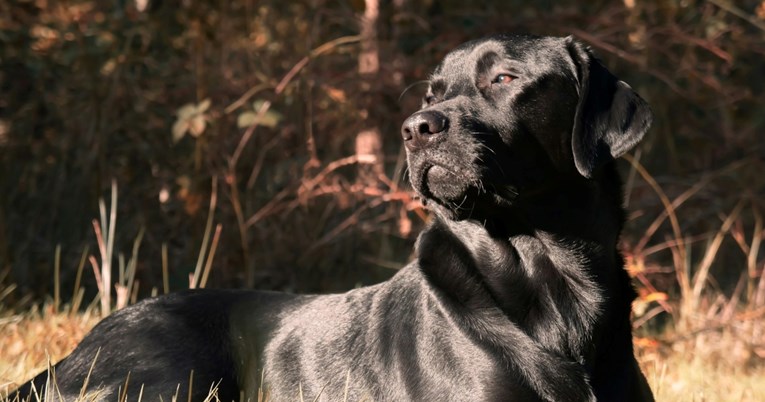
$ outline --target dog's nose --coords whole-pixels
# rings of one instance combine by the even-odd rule
[[[401,130],[405,145],[409,148],[420,148],[425,146],[440,134],[444,133],[448,127],[448,118],[443,114],[436,111],[422,111],[414,114],[407,118],[403,124]]]

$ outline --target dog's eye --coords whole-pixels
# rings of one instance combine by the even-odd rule
[[[500,74],[499,74],[493,79],[491,83],[494,84],[507,84],[511,82],[515,77],[512,76],[508,74],[502,73]]]
[[[433,95],[426,95],[423,100],[426,105],[431,105],[435,103],[436,101],[436,97]]]

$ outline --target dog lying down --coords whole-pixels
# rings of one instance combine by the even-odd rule
[[[652,394],[633,354],[629,307],[635,295],[616,244],[624,221],[620,180],[613,161],[639,143],[653,119],[648,106],[628,85],[610,74],[585,46],[570,37],[495,36],[466,43],[450,53],[434,71],[421,109],[407,118],[402,127],[412,186],[435,216],[416,243],[416,259],[385,283],[332,295],[295,295],[257,291],[195,290],[149,299],[115,313],[100,322],[69,356],[10,395],[28,396],[33,388],[48,401],[73,401],[83,394],[90,400],[152,400],[203,401],[213,387],[221,401],[257,401],[260,390],[272,401],[651,401]],[[93,364],[86,391],[81,390]],[[50,373],[56,385],[45,386]]]

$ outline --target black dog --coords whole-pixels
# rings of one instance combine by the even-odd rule
[[[175,393],[184,401],[192,380],[192,400],[202,400],[214,386],[221,400],[257,400],[259,387],[274,400],[360,401],[651,401],[652,395],[633,355],[629,315],[634,293],[616,247],[623,221],[620,183],[613,161],[640,141],[653,119],[645,102],[626,84],[607,71],[584,46],[570,38],[499,36],[468,43],[451,52],[433,74],[422,108],[406,120],[402,128],[413,187],[435,214],[433,224],[418,238],[416,259],[387,282],[337,295],[301,296],[262,292],[196,290],[147,300],[113,314],[95,327],[71,355],[53,367],[58,389],[45,389],[46,371],[32,381],[37,390],[48,391],[47,401],[76,399],[95,359],[88,390],[97,400],[115,400],[127,387],[128,400],[135,400],[141,390],[145,400],[170,400]],[[30,382],[20,389],[21,396],[30,394]]]

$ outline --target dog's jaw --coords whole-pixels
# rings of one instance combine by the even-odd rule
[[[409,160],[410,182],[421,201],[425,206],[444,218],[452,220],[485,220],[491,217],[484,216],[486,211],[504,211],[508,208],[512,208],[520,192],[519,187],[506,183],[497,183],[479,175],[467,173],[484,170],[476,166],[462,167],[455,163],[450,166],[434,163],[427,158],[409,154]]]
[[[488,188],[483,184],[480,178],[467,177],[464,172],[456,171],[444,166],[424,162],[422,165],[412,169],[411,183],[423,204],[443,218],[453,220],[462,220],[476,218],[480,215],[480,206],[489,203],[495,208],[502,205],[511,206],[513,189],[502,187],[507,196],[502,196],[492,185]]]
[[[433,149],[421,150],[407,150],[407,156],[409,167],[411,185],[424,204],[432,210],[447,218],[456,219],[462,215],[467,215],[473,207],[475,197],[481,184],[480,179],[476,172],[470,153],[458,157],[437,147]],[[466,159],[471,161],[466,164]]]

